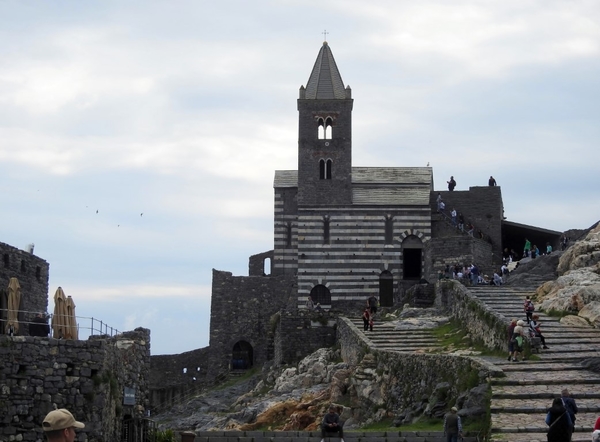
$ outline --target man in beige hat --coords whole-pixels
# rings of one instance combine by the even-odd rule
[[[86,427],[83,423],[76,421],[72,414],[66,409],[56,409],[47,414],[42,425],[44,432],[49,442],[73,442],[76,436],[75,429]]]

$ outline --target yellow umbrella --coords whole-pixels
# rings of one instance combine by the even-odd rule
[[[6,333],[9,333],[10,328],[12,327],[15,334],[17,333],[19,328],[18,317],[19,310],[20,306],[21,294],[21,290],[20,285],[17,279],[13,277],[9,279],[8,292],[8,313],[6,329]]]
[[[65,338],[68,339],[78,340],[78,330],[75,313],[75,305],[73,300],[71,296],[68,296],[66,302],[66,334]]]
[[[66,297],[62,288],[59,286],[55,293],[54,298],[54,311],[52,321],[53,338],[58,339],[65,338],[67,333],[66,306]]]

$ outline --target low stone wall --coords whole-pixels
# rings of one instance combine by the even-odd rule
[[[488,349],[507,350],[507,328],[509,324],[509,319],[493,310],[488,307],[487,305],[471,295],[467,288],[458,282],[453,280],[441,280],[436,285],[436,298],[435,305],[448,311],[467,329],[472,338],[483,343]]]
[[[448,382],[449,388],[447,402],[452,403],[463,393],[469,389],[487,381],[489,377],[501,376],[502,372],[492,364],[475,357],[438,354],[403,354],[370,348],[363,335],[359,333],[347,318],[338,318],[338,339],[341,346],[342,359],[352,365],[360,364],[364,359],[370,361],[368,371],[372,377],[363,395],[377,405],[384,405],[389,410],[397,410],[412,406],[432,394],[438,384]]]
[[[148,384],[150,356],[150,330],[140,328],[113,338],[93,337],[86,341],[60,340],[49,338],[18,336],[0,336],[0,441],[42,441],[43,437],[41,426],[44,416],[55,407],[70,409],[77,419],[85,423],[87,428],[80,430],[89,442],[112,441],[120,440],[122,422],[128,418],[143,416],[148,405]],[[124,405],[124,387],[131,388],[133,405]]]

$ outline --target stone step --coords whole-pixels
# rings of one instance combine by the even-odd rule
[[[545,433],[502,433],[492,434],[489,440],[491,442],[547,442],[547,434]],[[574,442],[589,442],[591,438],[590,432],[581,431],[573,433],[571,441]]]
[[[548,427],[545,422],[546,412],[540,413],[491,413],[491,433],[543,433],[547,432]],[[575,432],[588,432],[589,441],[591,439],[591,435],[595,422],[598,416],[594,413],[578,413],[575,428]]]
[[[202,431],[196,433],[195,442],[321,442],[321,437],[320,431],[267,431],[263,432],[259,431]],[[417,431],[357,432],[345,431],[344,436],[345,442],[447,442],[443,432],[439,431]],[[464,442],[478,442],[477,434],[466,433],[464,436]],[[339,442],[341,438],[335,437],[326,437],[325,442]]]
[[[511,413],[544,413],[548,411],[554,397],[533,398],[523,399],[516,399],[512,398],[493,398],[491,404],[491,411],[494,413],[504,412]],[[596,398],[580,398],[575,395],[571,395],[575,400],[580,413],[600,413],[600,397]],[[553,396],[558,398],[558,393]]]
[[[510,384],[496,385],[492,385],[492,400],[497,399],[512,399],[516,400],[527,399],[540,399],[545,398],[550,400],[561,395],[560,393],[565,387],[576,400],[587,398],[600,399],[600,390],[597,383],[581,383],[575,378],[555,384],[540,384],[528,385],[526,389],[521,385]]]

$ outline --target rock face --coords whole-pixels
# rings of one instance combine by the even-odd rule
[[[560,276],[556,280],[547,282],[539,287],[536,294],[536,299],[544,311],[556,310],[563,311],[570,311],[597,327],[600,326],[600,223],[588,233],[583,240],[577,242],[561,255],[557,267],[557,271]],[[562,319],[574,323],[574,319]]]

